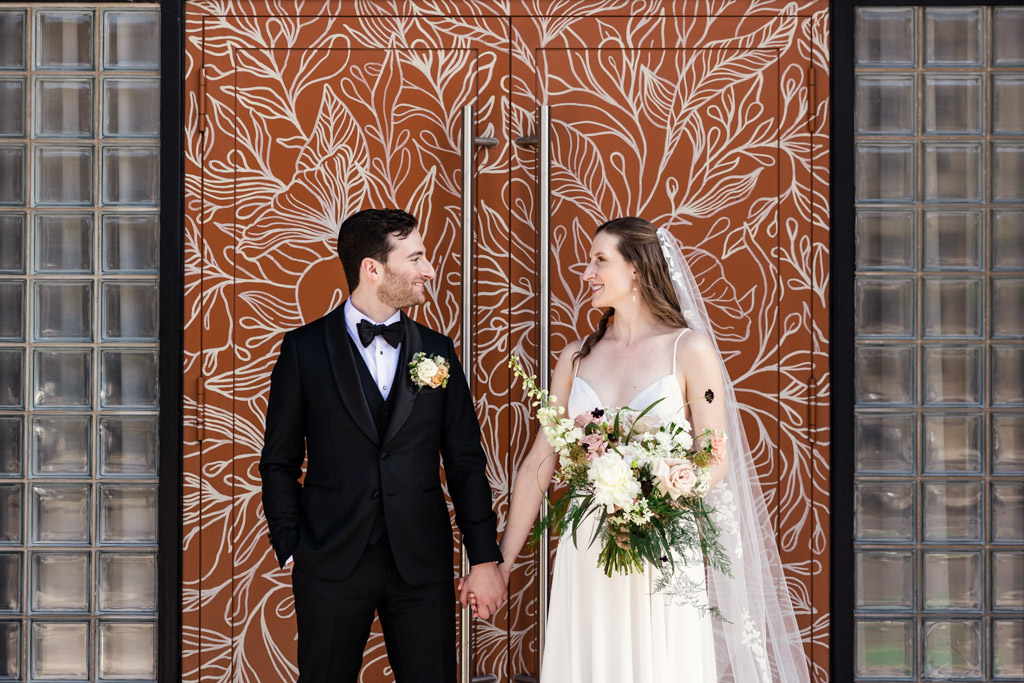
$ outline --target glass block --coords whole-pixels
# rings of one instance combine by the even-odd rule
[[[996,474],[1024,473],[1024,414],[1000,413],[992,413],[991,418],[991,444],[992,472]]]
[[[991,488],[992,542],[1003,542],[1024,543],[1024,483],[1018,482],[992,482]]]
[[[923,554],[923,571],[924,575],[923,606],[924,610],[981,610],[983,606],[982,580],[983,576],[981,551],[976,552],[928,552]]]
[[[858,472],[900,472],[911,473],[914,469],[915,435],[914,420],[913,414],[883,413],[868,413],[858,412],[855,416],[855,446],[856,468]]]
[[[914,75],[910,74],[856,74],[856,102],[855,115],[857,132],[863,134],[877,133],[896,134],[914,134],[917,109]]]
[[[855,664],[855,676],[860,677],[880,678],[887,677],[909,677],[915,674],[914,660],[915,630],[913,620],[873,620],[857,619],[855,638],[856,659]]]
[[[969,346],[929,345],[923,347],[923,380],[924,402],[928,405],[980,405],[983,400],[983,382],[982,373],[984,353],[982,346]]]
[[[914,65],[916,60],[915,27],[914,8],[857,8],[856,13],[855,40],[857,66],[889,66]]]
[[[35,201],[37,205],[58,206],[92,205],[92,180],[93,148],[89,146],[45,146],[39,145],[34,147],[35,155],[34,188]]]
[[[1024,74],[1014,73],[996,73],[991,75],[991,96],[992,130],[994,134],[1020,133],[1024,132]]]
[[[99,433],[100,474],[104,476],[155,476],[157,464],[157,423],[155,417],[104,416],[100,418]]]
[[[23,407],[24,369],[24,353],[22,349],[12,348],[14,349],[0,348],[0,408],[17,409]]]
[[[913,143],[903,144],[875,144],[861,143],[856,145],[856,198],[858,202],[874,202],[878,201],[899,202],[912,202],[915,197],[915,167],[914,163],[915,147]]]
[[[108,10],[103,13],[104,38],[103,53],[103,69],[121,69],[142,70],[159,68],[160,44],[160,16],[158,11],[150,10]]]
[[[855,488],[855,536],[858,540],[877,542],[889,541],[902,542],[912,542],[914,538],[915,519],[914,488],[913,483],[903,483],[872,481],[867,482],[859,481]]]
[[[159,148],[135,146],[136,147],[107,147],[103,148],[102,171],[102,196],[104,205],[157,205],[159,197]]]
[[[102,252],[103,268],[104,272],[145,273],[158,274],[159,214],[107,214],[102,217],[103,233]]]
[[[913,609],[914,605],[915,586],[913,578],[914,558],[913,552],[882,552],[860,551],[856,553],[856,608],[861,609],[908,610]]]
[[[89,484],[70,485],[56,484],[38,484],[32,486],[32,504],[31,535],[33,543],[48,544],[69,544],[74,545],[90,543],[90,525]]]
[[[24,78],[11,77],[13,78],[0,78],[0,136],[21,137],[25,136],[25,82]]]
[[[21,612],[21,596],[22,592],[21,569],[22,553],[6,552],[0,554],[0,612]],[[0,676],[2,676],[2,670],[0,670]]]
[[[915,262],[914,215],[913,211],[893,209],[877,210],[858,209],[857,214],[857,232],[856,236],[857,268],[862,269],[891,269],[906,270],[913,269]]]
[[[1016,209],[998,209],[991,212],[992,268],[1000,270],[1005,269],[1019,270],[1024,268],[1024,210]]]
[[[102,356],[100,399],[101,405],[105,407],[122,407],[155,408],[157,404],[157,352],[153,350],[103,350]]]
[[[61,407],[76,408],[87,408],[92,406],[92,355],[90,350],[36,349],[33,355],[33,398],[35,406],[41,408]]]
[[[956,337],[981,338],[984,334],[984,309],[983,302],[984,278],[950,278],[929,276],[922,278],[922,330],[924,338]]]
[[[99,624],[99,658],[98,667],[100,677],[106,679],[156,679],[156,622],[140,622],[106,621]]]
[[[31,609],[36,612],[50,611],[69,612],[88,612],[91,588],[90,557],[89,552],[77,553],[38,553],[32,553],[30,587],[29,592]]]
[[[0,544],[20,544],[22,540],[22,513],[23,505],[21,484],[0,484],[0,534]]]
[[[68,70],[82,69],[93,70],[93,12],[88,10],[48,10],[36,12],[36,68]]]
[[[992,11],[992,60],[994,66],[1005,66],[1024,65],[1024,43],[1019,39],[1024,33],[1024,9],[1011,7],[994,7]]]
[[[990,346],[991,362],[991,397],[993,405],[1024,405],[1024,384],[1021,380],[1024,375],[1024,346],[1016,345],[994,345]]]
[[[1019,338],[1024,337],[1024,278],[991,278],[990,283],[992,293],[991,316],[991,336],[997,338]]]
[[[984,428],[984,413],[962,415],[947,413],[925,413],[922,417],[922,428],[924,473],[979,473],[983,472]]]
[[[915,278],[869,278],[858,277],[855,286],[856,333],[862,337],[876,336],[909,338],[914,336]]]
[[[926,8],[924,19],[924,62],[926,66],[970,65],[983,65],[985,59],[984,36],[984,10],[980,8]]]
[[[13,69],[22,70],[26,67],[25,50],[26,11],[22,10],[0,10],[0,69]]]
[[[34,134],[39,137],[93,137],[93,78],[60,78],[48,77],[34,79],[34,101],[33,114]]]
[[[21,416],[0,416],[0,476],[19,476],[22,471],[23,423]]]
[[[929,134],[983,134],[984,130],[985,95],[984,78],[982,74],[954,74],[953,73],[925,73],[924,78],[924,133]]]
[[[925,201],[934,202],[980,202],[984,200],[983,178],[984,160],[982,144],[978,143],[924,143],[923,148],[924,179],[923,184]]]
[[[91,281],[35,281],[33,294],[34,300],[34,337],[38,340],[65,340],[88,341],[92,339],[92,322],[93,286]]]
[[[1024,552],[1018,551],[991,551],[991,582],[992,610],[1013,610],[1024,611]]]
[[[99,553],[98,606],[102,612],[154,612],[157,608],[157,567],[155,554],[125,553]]]
[[[969,542],[982,540],[983,502],[982,486],[980,482],[945,482],[923,483],[924,509],[923,529],[925,541],[946,542]]]
[[[1024,144],[1019,144],[1004,142],[993,142],[991,147],[992,153],[992,201],[1024,202]]]
[[[31,461],[33,474],[43,476],[59,475],[64,476],[78,476],[90,474],[92,423],[92,417],[85,415],[57,416],[36,415],[31,418]]]
[[[158,336],[159,319],[158,288],[156,281],[148,282],[105,282],[102,287],[102,331],[104,339],[143,340],[156,340]]]
[[[25,337],[24,311],[25,305],[25,282],[14,280],[0,280],[0,341],[23,341]]]
[[[991,638],[993,653],[992,670],[993,680],[1017,680],[1024,679],[1024,619],[999,619],[991,621],[992,633]]]
[[[160,96],[159,79],[134,79],[110,78],[103,81],[102,131],[105,137],[158,137],[159,133]]]
[[[21,145],[1,145],[0,150],[0,205],[23,206],[25,202],[25,147]]]
[[[923,675],[928,678],[951,679],[969,679],[982,680],[983,672],[982,623],[978,620],[926,620],[923,625],[924,647],[924,658]]]
[[[35,219],[33,255],[33,267],[36,272],[92,273],[93,234],[93,215],[86,214],[60,213],[62,214],[36,214]]]
[[[914,388],[914,346],[879,345],[858,345],[856,351],[856,361],[855,376],[857,404],[913,404],[915,395]]]
[[[99,541],[103,543],[156,543],[157,516],[156,512],[157,492],[154,486],[131,486],[104,484],[100,486],[99,500],[100,510]]]
[[[924,268],[928,270],[936,269],[951,270],[977,270],[985,268],[983,242],[984,216],[981,211],[949,210],[925,210],[923,214],[924,247],[923,252]]]
[[[25,214],[15,213],[0,213],[0,273],[23,273],[25,269]]]
[[[71,680],[89,680],[89,622],[42,622],[36,621],[31,624],[30,665],[32,678]]]
[[[21,680],[21,665],[20,661],[21,647],[21,626],[19,621],[0,621],[0,678],[7,680]]]

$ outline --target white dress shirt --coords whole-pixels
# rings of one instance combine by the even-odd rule
[[[401,350],[401,343],[398,348],[393,347],[379,335],[375,337],[369,346],[364,347],[359,337],[357,326],[361,320],[366,320],[373,324],[379,324],[361,312],[352,304],[351,300],[347,300],[344,305],[345,320],[348,331],[380,392],[383,398],[387,400],[395,378]],[[401,312],[397,312],[381,324],[388,325],[401,320]]]

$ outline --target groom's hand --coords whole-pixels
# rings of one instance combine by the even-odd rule
[[[472,566],[469,575],[460,581],[460,603],[464,607],[470,603],[470,593],[475,597],[474,613],[482,618],[487,619],[498,610],[507,598],[507,584],[495,561]]]

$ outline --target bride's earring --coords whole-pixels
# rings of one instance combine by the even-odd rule
[[[637,289],[635,283],[633,289],[632,301],[635,303],[636,301],[636,293]]]

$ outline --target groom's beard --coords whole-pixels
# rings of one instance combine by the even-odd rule
[[[417,278],[405,279],[384,265],[384,276],[377,291],[377,298],[385,305],[399,310],[422,304],[426,301],[425,281],[422,281],[423,288],[414,286],[421,281]]]

